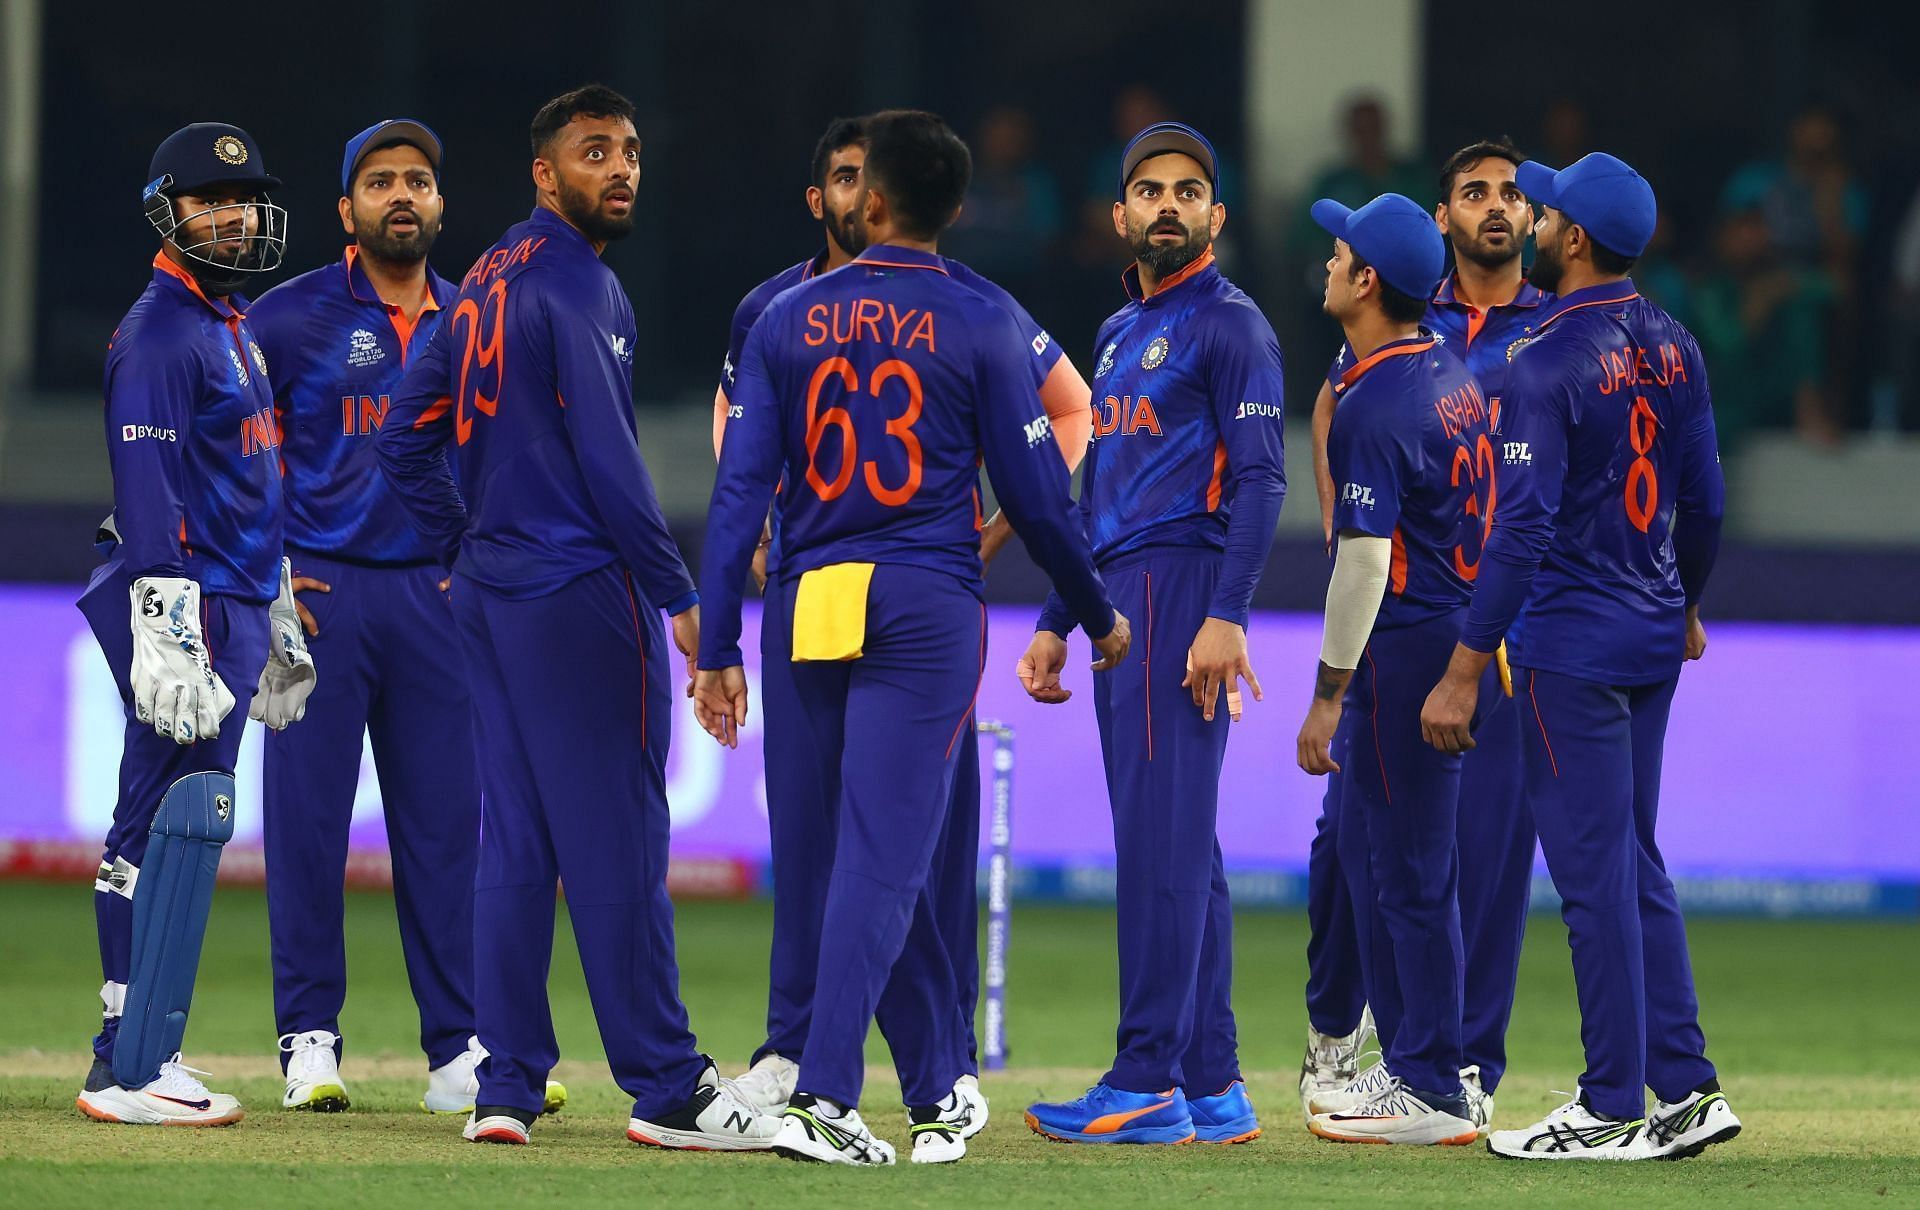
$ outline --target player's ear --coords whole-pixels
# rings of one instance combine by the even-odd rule
[[[1226,207],[1221,203],[1215,202],[1210,209],[1210,238],[1217,239],[1222,231],[1226,218]]]
[[[1113,205],[1112,213],[1115,232],[1124,239],[1128,236],[1124,202],[1116,201]]]
[[[863,222],[870,231],[886,224],[888,217],[887,203],[880,191],[868,186],[862,194],[862,214]]]
[[[809,210],[815,221],[822,221],[824,217],[824,196],[822,190],[816,186],[809,186],[805,192],[805,199]]]
[[[357,235],[352,216],[352,208],[350,198],[342,196],[338,202],[338,213],[344,232],[350,236]]]
[[[1437,203],[1434,209],[1434,217],[1436,225],[1443,235],[1450,235],[1449,209],[1445,202]]]
[[[555,173],[551,162],[542,157],[537,157],[532,161],[531,172],[533,182],[540,193],[547,194],[557,193]]]

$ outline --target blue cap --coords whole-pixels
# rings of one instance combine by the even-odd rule
[[[1430,298],[1445,273],[1445,242],[1432,215],[1417,203],[1398,193],[1383,194],[1355,210],[1331,199],[1321,199],[1312,204],[1311,216],[1318,225],[1349,245],[1388,284],[1403,293],[1422,299]]]
[[[1614,253],[1631,258],[1639,257],[1653,237],[1658,218],[1655,196],[1650,184],[1628,164],[1606,153],[1594,152],[1558,172],[1532,161],[1520,164],[1515,172],[1516,185],[1534,202],[1563,212],[1572,222],[1584,228],[1595,241]]]
[[[1123,152],[1118,194],[1124,198],[1127,186],[1139,164],[1154,156],[1171,153],[1185,154],[1196,160],[1202,167],[1217,201],[1218,193],[1218,167],[1217,156],[1211,143],[1193,127],[1177,122],[1163,122],[1148,126],[1133,136]]]
[[[360,163],[371,151],[387,145],[402,143],[416,147],[425,155],[437,178],[440,172],[442,157],[442,145],[437,135],[423,123],[410,119],[387,119],[376,123],[355,135],[347,142],[343,159],[341,184],[343,194],[351,194],[353,181]]]
[[[173,195],[218,183],[253,184],[263,191],[280,188],[282,180],[267,173],[257,143],[242,128],[224,123],[203,122],[186,126],[166,138],[157,148],[150,163],[145,199],[151,201],[155,194]]]

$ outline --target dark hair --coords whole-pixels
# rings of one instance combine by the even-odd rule
[[[1439,204],[1449,204],[1456,177],[1479,162],[1490,157],[1503,158],[1517,167],[1527,159],[1514,145],[1508,136],[1502,136],[1497,139],[1480,140],[1461,148],[1448,157],[1441,167],[1439,174]]]
[[[834,118],[815,145],[812,156],[810,181],[816,187],[824,189],[831,159],[835,153],[851,145],[865,146],[867,142],[866,118]]]
[[[359,162],[355,164],[352,177],[349,183],[350,187],[357,186],[359,176],[366,170],[365,160],[377,152],[397,147],[412,147],[425,153],[411,138],[391,138],[364,149],[361,153]],[[430,156],[427,167],[429,174],[433,176],[437,188],[438,182],[438,169],[432,164]]]
[[[1589,243],[1593,265],[1598,272],[1612,276],[1624,276],[1631,271],[1638,258],[1617,253],[1593,239],[1588,231]]]
[[[1425,316],[1429,300],[1408,294],[1389,284],[1376,270],[1376,278],[1379,288],[1382,307],[1388,319],[1396,323],[1417,323]],[[1361,270],[1373,267],[1362,256],[1349,245],[1349,280],[1355,278]]]
[[[923,111],[889,109],[865,119],[868,149],[865,170],[867,186],[883,194],[902,233],[916,239],[931,239],[950,224],[957,215],[971,177],[971,155],[966,145],[938,115]]]
[[[613,89],[600,84],[589,84],[557,96],[543,105],[536,114],[531,125],[531,150],[534,157],[543,157],[555,136],[574,119],[581,116],[602,119],[635,121],[636,111],[631,101]]]

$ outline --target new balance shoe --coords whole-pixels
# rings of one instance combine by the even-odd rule
[[[324,1030],[284,1034],[279,1040],[280,1050],[286,1054],[283,1108],[316,1112],[338,1112],[349,1108],[350,1101],[338,1070],[336,1050],[339,1040],[337,1035]]]
[[[1577,1091],[1569,1101],[1551,1112],[1543,1120],[1525,1129],[1491,1132],[1487,1138],[1488,1151],[1501,1157],[1534,1160],[1632,1161],[1652,1158],[1653,1154],[1647,1140],[1647,1119],[1620,1120],[1595,1114]]]
[[[442,1066],[430,1069],[428,1088],[421,1101],[421,1109],[436,1114],[472,1113],[479,1091],[478,1064],[490,1054],[476,1036],[470,1036],[467,1050]],[[545,1083],[542,1114],[558,1113],[567,1104],[568,1092],[561,1082],[549,1079]]]
[[[1220,1093],[1198,1097],[1189,1097],[1187,1102],[1197,1141],[1220,1144],[1235,1144],[1249,1142],[1261,1135],[1261,1129],[1243,1081],[1236,1080]]]
[[[910,1107],[908,1112],[912,1145],[910,1158],[913,1163],[950,1163],[962,1159],[966,1155],[967,1146],[958,1122],[966,1120],[970,1115],[956,1090],[942,1105]]]
[[[76,1105],[84,1114],[98,1121],[120,1124],[213,1127],[229,1125],[241,1120],[245,1113],[236,1097],[210,1091],[197,1077],[209,1074],[183,1065],[177,1052],[172,1059],[162,1063],[156,1078],[136,1090],[125,1089],[115,1081],[109,1064],[97,1057]]]
[[[626,1137],[642,1145],[669,1149],[715,1151],[751,1151],[768,1149],[779,1130],[780,1118],[762,1113],[741,1096],[734,1081],[720,1077],[710,1058],[690,1099],[672,1113],[652,1119],[631,1117]]]
[[[1483,1087],[1480,1066],[1470,1065],[1461,1069],[1461,1079],[1467,1102],[1468,1115],[1481,1135],[1488,1134],[1494,1111],[1494,1096]]]
[[[530,1129],[537,1115],[517,1108],[502,1106],[476,1106],[470,1114],[462,1133],[465,1139],[472,1142],[514,1145],[526,1145],[530,1140]]]
[[[1100,1082],[1076,1100],[1062,1103],[1036,1103],[1029,1106],[1024,1119],[1032,1131],[1056,1142],[1108,1144],[1184,1144],[1196,1139],[1195,1123],[1182,1090],[1174,1088],[1162,1093],[1142,1093],[1119,1090]]]
[[[757,1060],[734,1084],[736,1094],[760,1112],[777,1115],[784,1111],[795,1089],[799,1069],[797,1063],[778,1054],[768,1053]]]
[[[889,1166],[895,1164],[895,1152],[890,1144],[875,1137],[867,1127],[856,1109],[848,1108],[843,1110],[810,1094],[797,1092],[790,1098],[771,1148],[775,1153],[792,1160],[864,1166]]]
[[[960,1108],[966,1115],[965,1120],[956,1123],[961,1138],[970,1140],[986,1128],[989,1118],[989,1103],[981,1089],[977,1075],[968,1074],[960,1077],[955,1083],[954,1091],[960,1102]]]
[[[1383,1061],[1369,1067],[1340,1087],[1315,1094],[1309,1099],[1307,1107],[1309,1119],[1317,1115],[1347,1112],[1367,1102],[1387,1088],[1394,1080]]]
[[[1345,1143],[1454,1146],[1472,1144],[1478,1137],[1478,1131],[1470,1119],[1464,1091],[1445,1095],[1416,1092],[1396,1077],[1390,1077],[1384,1086],[1361,1104],[1340,1112],[1316,1114],[1309,1122],[1309,1130],[1318,1137]]]
[[[1315,1113],[1330,1111],[1314,1107],[1319,1098],[1343,1089],[1359,1074],[1367,1048],[1376,1035],[1370,1008],[1363,1008],[1361,1022],[1351,1034],[1340,1036],[1321,1034],[1310,1025],[1306,1049],[1300,1069],[1300,1090],[1303,1116],[1309,1118]]]
[[[1730,1140],[1740,1133],[1741,1125],[1718,1086],[1716,1080],[1675,1103],[1667,1103],[1656,1098],[1656,1109],[1648,1115],[1646,1127],[1649,1149],[1654,1159],[1679,1160],[1699,1155],[1707,1147]]]

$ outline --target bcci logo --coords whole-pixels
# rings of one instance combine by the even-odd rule
[[[225,164],[237,166],[247,163],[249,155],[246,145],[238,138],[232,135],[221,135],[214,141],[214,155]]]
[[[223,795],[216,795],[214,801],[215,811],[219,820],[223,822],[227,821],[231,814],[232,802],[229,796]]]
[[[1156,369],[1164,363],[1167,357],[1169,349],[1169,343],[1165,336],[1159,336],[1152,341],[1143,353],[1140,364],[1142,369],[1147,370]]]
[[[1507,360],[1511,362],[1517,352],[1532,340],[1531,329],[1527,329],[1528,335],[1524,335],[1510,344],[1506,351]]]
[[[266,375],[268,371],[266,360],[262,351],[256,342],[249,341],[249,350],[253,363],[261,374]]]

